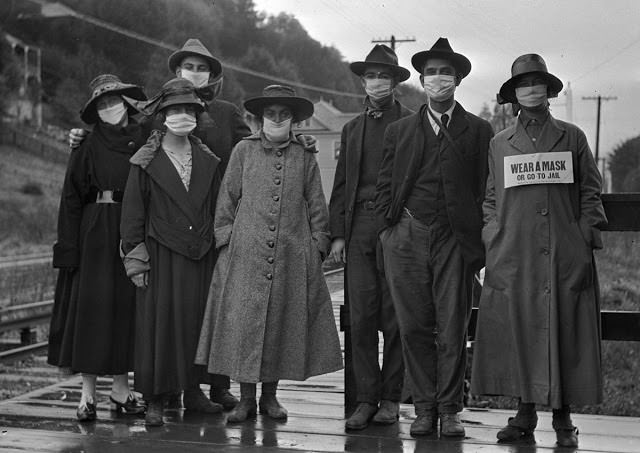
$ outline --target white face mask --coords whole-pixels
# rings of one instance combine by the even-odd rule
[[[280,122],[276,122],[272,121],[265,117],[263,117],[263,125],[262,129],[266,138],[270,141],[276,143],[285,142],[289,137],[291,128],[292,118]]]
[[[185,113],[181,113],[177,114],[169,115],[166,118],[164,123],[170,132],[178,136],[185,136],[195,129],[197,122],[195,117],[189,114]]]
[[[515,92],[518,103],[519,104],[524,107],[535,107],[541,105],[546,102],[547,98],[547,84],[542,84],[526,87],[516,87]]]
[[[429,99],[433,99],[434,101],[441,102],[453,97],[456,88],[455,81],[455,76],[449,75],[443,75],[438,74],[432,75],[423,76],[423,87]]]
[[[120,103],[114,105],[106,108],[97,110],[99,118],[105,123],[113,125],[119,124],[122,120],[127,111],[126,106],[125,108],[124,103],[120,102]]]
[[[368,96],[375,101],[381,100],[391,95],[392,91],[392,86],[391,80],[377,79],[365,79],[365,90]]]
[[[181,77],[192,82],[195,87],[201,87],[207,84],[209,80],[210,72],[196,72],[181,68]]]

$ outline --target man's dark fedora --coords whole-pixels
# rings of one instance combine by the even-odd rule
[[[445,59],[451,62],[456,70],[462,78],[466,77],[471,71],[471,63],[464,55],[454,52],[447,38],[440,37],[433,46],[429,50],[419,52],[413,55],[411,61],[414,68],[421,74],[422,74],[424,66],[427,60],[433,58]]]
[[[350,64],[350,68],[352,72],[359,76],[362,76],[368,66],[373,64],[388,67],[394,74],[397,84],[406,80],[410,77],[410,72],[405,68],[398,65],[398,60],[397,56],[393,50],[387,46],[378,44],[374,46],[370,53],[366,56],[365,61],[358,61]]]
[[[185,57],[192,55],[202,57],[209,62],[211,75],[217,76],[222,73],[222,66],[219,60],[218,61],[198,39],[191,38],[186,41],[182,48],[171,54],[168,59],[168,65],[170,70],[174,75],[177,68]]]
[[[123,95],[131,99],[144,102],[147,98],[140,86],[132,84],[124,83],[116,76],[111,74],[103,74],[94,78],[89,84],[89,89],[91,93],[90,98],[85,104],[80,113],[81,119],[87,124],[95,124],[99,119],[95,105],[96,100],[101,96],[109,93],[114,94]],[[127,106],[130,114],[138,113],[135,109],[129,102],[125,102],[125,106]]]
[[[280,104],[289,107],[292,111],[295,122],[300,122],[312,116],[314,112],[314,106],[312,102],[305,98],[297,96],[294,89],[288,86],[280,85],[269,85],[263,89],[263,95],[249,99],[244,102],[245,109],[257,117],[262,117],[264,108],[270,105]]]
[[[517,82],[520,77],[529,74],[538,74],[546,80],[548,88],[548,97],[556,97],[563,87],[562,81],[552,74],[548,72],[546,64],[543,58],[537,54],[526,54],[518,57],[512,65],[511,70],[512,77],[503,84],[498,94],[497,98],[499,104],[512,103],[517,103],[515,92],[515,87]]]

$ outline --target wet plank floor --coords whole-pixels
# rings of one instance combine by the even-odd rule
[[[551,415],[542,412],[534,444],[500,445],[495,442],[496,433],[513,411],[465,409],[462,415],[468,437],[458,440],[441,439],[436,435],[418,439],[409,436],[409,428],[414,416],[412,406],[402,405],[399,423],[389,426],[371,426],[362,431],[346,432],[344,428],[343,407],[343,373],[338,372],[300,382],[282,381],[279,392],[280,400],[290,413],[287,422],[275,422],[262,416],[238,425],[226,425],[226,415],[197,415],[178,410],[165,410],[165,426],[158,428],[146,428],[142,418],[122,416],[109,412],[110,379],[98,379],[98,422],[80,425],[75,419],[75,411],[80,395],[80,378],[76,377],[0,403],[0,450],[11,452],[249,452],[259,451],[280,452],[418,452],[451,453],[486,452],[534,453],[573,451],[555,447],[555,436],[551,427]],[[574,415],[574,423],[580,428],[580,452],[640,453],[640,418]],[[342,300],[342,292],[333,292],[335,311]],[[238,394],[237,384],[231,390]]]

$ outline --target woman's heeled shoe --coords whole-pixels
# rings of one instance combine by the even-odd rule
[[[111,396],[110,397],[111,407],[110,405],[111,410],[119,413],[123,412],[127,415],[143,415],[146,410],[146,405],[142,404],[133,394],[129,394],[125,402],[120,402],[116,400]]]
[[[255,398],[241,398],[239,402],[232,411],[228,414],[227,419],[227,423],[240,423],[246,421],[248,418],[257,416],[257,406]]]
[[[97,417],[96,408],[95,404],[86,402],[78,406],[76,414],[79,422],[88,422],[95,421]]]

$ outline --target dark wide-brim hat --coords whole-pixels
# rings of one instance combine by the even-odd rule
[[[168,59],[168,67],[174,75],[177,68],[185,57],[192,55],[201,57],[208,61],[210,67],[210,71],[213,76],[216,76],[222,73],[222,66],[220,61],[214,57],[212,55],[206,47],[197,39],[191,38],[186,41],[182,48],[171,54]]]
[[[406,80],[410,77],[410,71],[405,68],[398,65],[398,60],[397,56],[393,50],[387,46],[377,44],[366,57],[364,61],[358,61],[350,63],[350,68],[352,72],[359,76],[363,76],[368,66],[373,65],[380,65],[389,68],[394,74],[397,84]]]
[[[500,89],[497,97],[498,103],[502,104],[509,103],[517,103],[517,99],[515,93],[515,88],[518,81],[522,76],[530,74],[535,74],[539,75],[546,80],[548,89],[548,97],[557,97],[563,87],[562,81],[552,74],[548,72],[546,64],[543,58],[537,54],[526,54],[516,58],[511,68],[511,78],[504,83]]]
[[[278,104],[287,106],[292,110],[295,122],[302,121],[312,116],[314,112],[314,106],[312,102],[305,98],[297,96],[294,89],[288,86],[280,85],[271,85],[264,88],[262,96],[251,98],[244,102],[245,109],[257,117],[262,117],[264,108],[270,105]]]
[[[204,111],[204,103],[199,94],[197,89],[189,80],[181,78],[174,78],[164,84],[160,92],[147,102],[138,104],[137,108],[146,115],[153,115],[158,113],[170,106],[175,105],[194,105],[199,112]]]
[[[440,37],[433,46],[429,50],[419,52],[413,55],[411,61],[414,68],[422,75],[424,66],[427,60],[435,58],[444,59],[450,61],[462,79],[467,76],[471,70],[471,62],[464,55],[454,52],[447,38]]]
[[[100,96],[107,94],[119,94],[138,101],[143,101],[147,99],[141,87],[133,84],[123,83],[117,76],[110,74],[103,74],[94,78],[89,84],[89,89],[91,93],[90,98],[80,111],[80,118],[87,124],[94,124],[98,122],[99,118],[95,103]],[[130,114],[136,114],[136,109],[127,102],[125,103]]]

